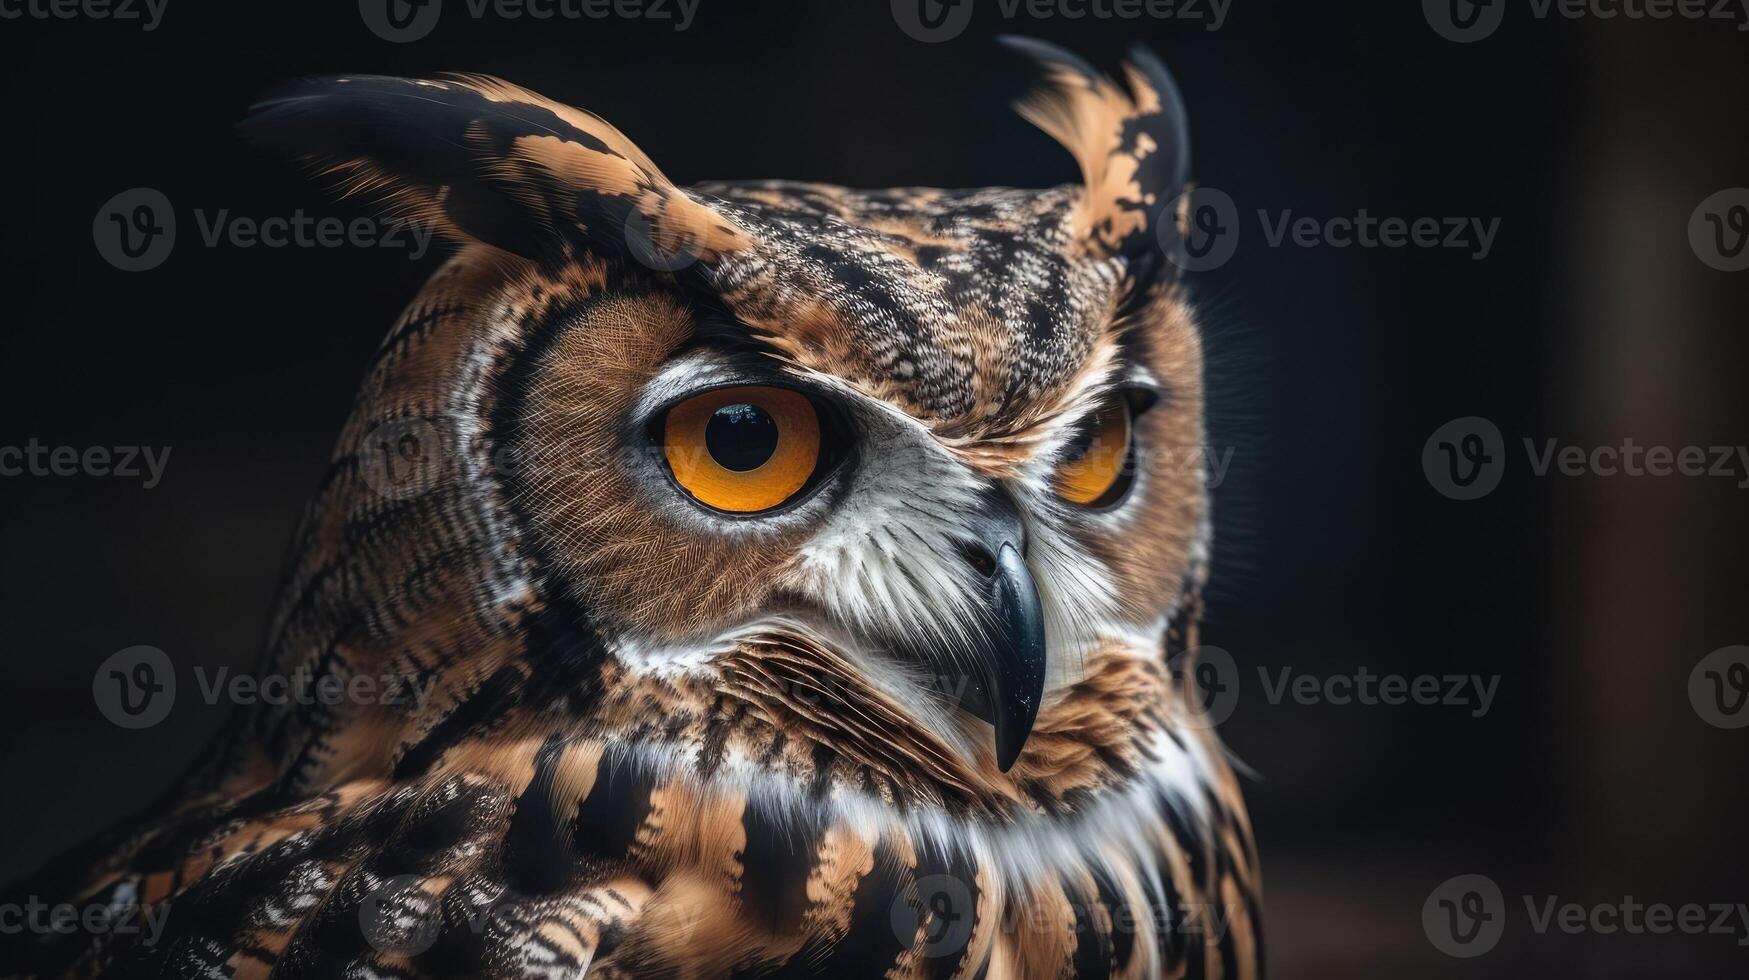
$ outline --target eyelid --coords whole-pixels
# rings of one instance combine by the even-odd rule
[[[1150,381],[1137,379],[1124,382],[1108,389],[1109,393],[1096,409],[1087,413],[1078,421],[1066,447],[1073,447],[1078,440],[1090,434],[1090,428],[1098,418],[1101,411],[1112,401],[1120,400],[1128,406],[1132,421],[1164,402],[1165,393]]]
[[[649,400],[648,407],[641,407],[638,413],[648,422],[656,421],[676,405],[715,390],[734,387],[769,387],[795,391],[812,401],[818,409],[829,411],[840,417],[846,415],[833,395],[820,386],[791,374],[778,371],[764,372],[731,369],[715,375],[708,381],[662,390],[658,399]]]
[[[644,385],[629,414],[630,419],[645,422],[659,416],[673,405],[697,393],[724,385],[763,383],[715,352],[695,351],[676,358],[665,365]]]
[[[1138,417],[1162,403],[1167,396],[1162,388],[1149,381],[1137,379],[1117,386],[1114,390],[1115,395],[1126,400],[1130,407],[1133,417]]]

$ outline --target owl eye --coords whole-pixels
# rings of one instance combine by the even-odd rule
[[[1135,410],[1129,401],[1121,397],[1112,399],[1083,426],[1081,433],[1069,448],[1066,460],[1059,466],[1055,480],[1055,488],[1058,495],[1069,502],[1087,507],[1107,507],[1122,499],[1133,480],[1133,417]]]
[[[811,400],[797,391],[776,387],[745,385],[714,389],[676,403],[667,411],[661,427],[663,451],[676,482],[697,501],[716,510],[745,514],[769,510],[795,497],[814,475],[821,456],[821,420]]]

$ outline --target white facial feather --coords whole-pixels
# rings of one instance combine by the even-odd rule
[[[947,717],[961,692],[941,670],[969,666],[951,663],[956,651],[975,649],[987,625],[981,578],[963,555],[963,545],[977,540],[974,520],[993,484],[953,455],[920,421],[827,375],[797,371],[810,387],[830,391],[854,418],[859,440],[857,459],[842,486],[768,521],[722,520],[675,498],[659,501],[682,519],[704,523],[725,534],[754,535],[802,525],[815,528],[797,553],[787,588],[824,613],[819,622],[786,622],[791,628],[811,632],[857,663],[864,674],[936,731],[958,740],[959,727]],[[1085,380],[1085,397],[1042,429],[1038,452],[1005,487],[1022,513],[1027,541],[1025,558],[1040,594],[1048,653],[1046,696],[1081,679],[1087,654],[1105,642],[1156,648],[1165,622],[1127,622],[1113,574],[1071,532],[1072,521],[1124,522],[1122,510],[1089,518],[1055,496],[1052,478],[1078,423],[1106,397],[1111,379],[1101,371]],[[684,647],[623,636],[614,644],[621,660],[635,672],[663,674],[707,669],[712,656],[775,620],[762,616]],[[704,387],[750,380],[721,354],[700,351],[677,359],[654,378],[639,396],[637,417]],[[943,651],[941,663],[919,664],[912,659],[919,650]],[[664,480],[650,479],[654,493],[674,496]]]
[[[801,590],[842,622],[867,635],[903,637],[912,645],[961,649],[983,627],[980,578],[962,556],[961,544],[975,540],[970,515],[978,513],[992,484],[946,450],[924,426],[891,406],[855,395],[863,441],[860,462],[841,503],[800,552]],[[1077,518],[1051,489],[1055,465],[1083,412],[1062,418],[1046,437],[1045,448],[1006,489],[1019,506],[1027,532],[1026,560],[1041,596],[1049,654],[1046,692],[1079,680],[1086,653],[1117,632],[1131,636],[1138,625],[1124,622],[1111,573],[1068,532],[1067,523]]]

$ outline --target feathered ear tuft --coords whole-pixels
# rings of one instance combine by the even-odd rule
[[[1067,51],[1034,39],[1005,35],[1000,42],[1042,64],[1048,85],[1016,103],[1018,112],[1071,151],[1083,175],[1084,192],[1076,220],[1077,236],[1089,253],[1097,257],[1140,256],[1154,248],[1160,221],[1174,220],[1166,211],[1188,180],[1189,144],[1185,109],[1176,86],[1159,59],[1144,47],[1133,48],[1124,72],[1128,90]]]
[[[246,137],[271,149],[313,162],[324,173],[341,176],[344,192],[374,194],[393,212],[430,223],[451,240],[481,242],[536,261],[558,264],[581,250],[598,254],[696,258],[707,263],[750,244],[749,235],[727,218],[676,188],[632,142],[603,119],[494,78],[454,75],[437,81],[353,75],[310,80],[290,85],[257,104],[240,127]]]

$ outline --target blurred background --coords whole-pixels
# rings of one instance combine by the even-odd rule
[[[1532,5],[1433,0],[1342,13],[1325,4],[1183,1],[1161,17],[1125,0],[960,0],[927,42],[916,4],[668,1],[638,17],[531,19],[449,0],[425,36],[396,44],[374,4],[229,4],[168,0],[154,23],[27,16],[0,23],[10,118],[2,184],[0,446],[149,447],[169,454],[160,478],[0,476],[0,605],[7,669],[0,687],[0,879],[12,880],[146,801],[221,727],[225,709],[184,697],[166,722],[139,732],[113,726],[93,704],[92,673],[113,652],[142,643],[164,649],[182,672],[253,663],[280,561],[375,344],[441,257],[404,248],[208,246],[203,220],[364,214],[233,138],[232,125],[273,82],[310,73],[486,71],[604,115],[679,180],[785,177],[858,185],[1045,186],[1077,178],[1071,158],[1007,108],[1034,76],[991,38],[1013,32],[1055,40],[1108,70],[1137,41],[1170,64],[1190,105],[1196,180],[1234,200],[1238,235],[1230,261],[1189,277],[1207,330],[1212,448],[1232,461],[1215,491],[1218,542],[1205,640],[1233,655],[1239,697],[1220,731],[1257,777],[1247,788],[1264,862],[1269,960],[1275,976],[1743,976],[1749,920],[1701,935],[1539,931],[1528,906],[1749,903],[1749,728],[1690,678],[1713,650],[1749,643],[1749,461],[1733,455],[1729,476],[1538,475],[1525,446],[1749,446],[1749,272],[1720,271],[1749,227],[1749,190],[1704,202],[1749,180],[1749,12],[1727,20],[1536,16]],[[1268,240],[1282,220],[1361,215],[1494,224],[1485,250],[1473,230],[1461,247],[1369,247]],[[120,271],[93,244],[107,201],[133,187],[159,190],[178,222],[174,251],[151,271]],[[1319,684],[1359,675],[1478,677],[1455,704],[1360,704],[1271,696],[1284,671]],[[1468,958],[1443,953],[1423,910],[1458,875],[1485,875],[1501,892],[1502,938]],[[1473,415],[1498,429],[1496,489],[1469,501],[1438,476],[1436,429]]]

